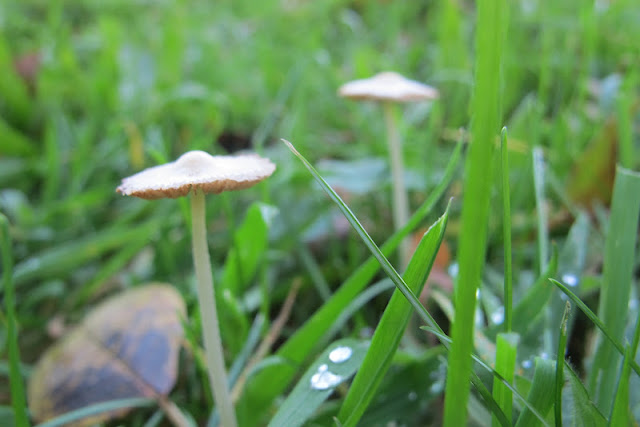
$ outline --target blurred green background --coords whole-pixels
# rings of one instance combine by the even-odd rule
[[[229,323],[222,326],[231,361],[239,354],[256,312],[274,319],[293,280],[302,285],[290,318],[276,346],[283,343],[367,257],[366,248],[278,138],[290,139],[340,193],[380,245],[391,234],[390,185],[382,112],[377,104],[339,99],[336,88],[348,81],[390,69],[440,89],[439,101],[403,105],[399,111],[412,210],[423,202],[440,179],[457,140],[465,137],[472,116],[469,110],[473,82],[475,6],[471,1],[391,1],[291,0],[273,1],[4,0],[0,2],[0,210],[11,220],[21,355],[27,371],[57,335],[51,324],[74,325],[105,295],[149,281],[172,282],[186,298],[190,317],[197,320],[186,200],[147,201],[125,198],[114,192],[121,179],[144,168],[175,159],[185,151],[199,149],[216,155],[251,149],[271,159],[279,166],[274,176],[251,190],[208,198],[208,220],[213,264],[220,282],[233,276],[230,253],[257,252],[227,299]],[[532,148],[538,146],[543,158],[546,235],[562,249],[558,277],[568,273],[580,278],[580,296],[596,306],[606,221],[616,163],[637,170],[640,120],[640,6],[634,0],[508,1],[509,24],[503,59],[502,123],[509,128],[516,301],[547,261],[538,259]],[[499,304],[502,262],[502,218],[497,210],[490,218],[486,277],[487,291],[480,304],[488,317]],[[451,298],[451,259],[455,259],[461,196],[461,176],[447,190],[455,198],[445,240],[449,255],[441,264],[440,302],[428,302],[446,325],[446,301]],[[200,375],[187,353],[172,399],[201,422],[208,418]],[[411,416],[388,403],[374,402],[370,411],[380,420],[402,419],[409,423],[435,422],[441,389],[418,399]],[[433,358],[426,369],[418,357],[408,356],[388,376],[387,395],[409,392],[407,384],[418,371],[433,384],[443,380],[443,371]],[[390,294],[386,291],[361,310],[341,330],[343,336],[361,336],[375,326]],[[579,371],[582,367],[590,326],[580,326],[570,347]],[[523,362],[546,347],[541,339],[524,340]],[[0,380],[0,402],[9,402],[5,373]],[[125,424],[141,425],[149,414],[142,410]],[[424,225],[432,223],[446,207],[446,197]],[[248,212],[261,213],[267,227],[250,221]],[[196,320],[191,321],[191,336],[199,337]],[[492,200],[501,201],[497,189]]]

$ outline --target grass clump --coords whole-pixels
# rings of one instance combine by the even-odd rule
[[[186,301],[185,342],[176,386],[167,397],[189,420],[215,425],[218,417],[199,337],[210,322],[201,317],[190,252],[191,238],[183,226],[191,222],[188,200],[148,202],[119,199],[112,191],[122,177],[198,149],[218,156],[253,150],[277,164],[275,175],[255,188],[204,200],[207,242],[226,361],[230,367],[229,384],[241,427],[263,425],[293,416],[295,424],[356,425],[572,424],[593,418],[596,424],[638,422],[637,300],[638,152],[638,50],[640,6],[629,0],[593,3],[580,0],[540,4],[523,1],[435,2],[158,2],[41,2],[30,0],[0,4],[0,65],[5,75],[0,87],[0,211],[11,226],[3,229],[4,279],[0,358],[0,424],[30,422],[19,386],[45,349],[108,295],[152,281],[172,282]],[[410,219],[395,222],[384,123],[375,105],[346,102],[335,97],[341,83],[389,70],[435,85],[441,94],[438,102],[407,104],[396,128],[402,139],[403,183]],[[64,419],[129,405],[137,407],[121,422],[133,426],[156,425],[164,416],[156,403],[112,396]],[[328,372],[345,377],[304,408],[312,377]],[[346,342],[356,350],[351,364],[340,367],[324,360],[335,345]],[[404,244],[415,256],[406,271],[397,253]],[[280,138],[292,141],[303,158],[292,155]],[[417,242],[432,223],[428,244]]]

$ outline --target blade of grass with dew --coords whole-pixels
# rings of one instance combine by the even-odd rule
[[[344,339],[335,342],[328,346],[325,350],[310,366],[300,379],[295,387],[280,406],[276,414],[269,423],[269,427],[278,427],[282,426],[295,427],[302,425],[313,415],[316,410],[333,392],[338,385],[352,376],[361,365],[369,346],[367,342],[351,339]],[[345,360],[340,362],[331,361],[330,354],[338,347],[349,348],[351,352],[349,357]]]
[[[604,324],[586,305],[582,300],[567,287],[563,284],[553,279],[548,279],[565,294],[591,321],[609,341],[622,357],[625,355],[625,349]],[[630,360],[629,362],[633,370],[640,376],[640,367],[634,360]]]
[[[567,341],[567,329],[568,321],[571,310],[571,305],[569,301],[567,301],[563,315],[560,328],[557,350],[556,377],[555,400],[555,423],[556,427],[562,427],[562,392],[564,385],[564,364]]]
[[[540,412],[545,418],[553,406],[555,394],[553,392],[555,385],[555,361],[536,357],[535,364],[535,370],[531,388],[527,397],[528,402]],[[525,408],[520,415],[515,427],[522,427],[537,426],[540,424],[538,420],[529,408]]]
[[[501,375],[509,383],[513,383],[516,362],[517,350],[519,340],[519,336],[514,333],[500,333],[497,337],[495,371]],[[494,399],[498,402],[508,421],[512,423],[512,413],[513,397],[512,393],[498,378],[494,378],[493,385],[493,393]],[[492,418],[492,425],[497,426],[499,421],[494,415]]]
[[[419,300],[390,263],[383,253],[375,244],[369,235],[359,221],[340,197],[305,158],[296,150],[290,142],[283,140],[289,148],[301,161],[313,176],[327,194],[337,205],[345,217],[380,264],[384,271],[394,283],[396,287],[407,299],[421,319],[428,325],[441,332],[442,330],[432,316],[422,305]],[[476,388],[489,408],[502,420],[504,425],[508,425],[506,418],[498,405],[480,379],[476,374],[470,372],[470,381]],[[448,341],[442,341],[445,345],[448,346]],[[469,357],[473,356],[472,352]]]
[[[466,162],[458,259],[459,269],[454,298],[456,314],[453,322],[451,335],[453,342],[449,353],[445,397],[444,426],[456,427],[466,425],[468,397],[470,390],[469,381],[471,374],[471,358],[475,320],[476,292],[479,285],[485,259],[491,189],[491,176],[495,134],[499,131],[501,102],[501,61],[506,23],[506,2],[502,0],[484,0],[477,3],[476,58],[475,83],[472,104],[471,144]]]
[[[539,413],[537,409],[530,404],[520,392],[499,373],[485,362],[480,357],[473,353],[472,352],[471,358],[484,369],[492,374],[494,378],[499,380],[503,386],[507,388],[512,394],[522,401],[522,403],[538,420],[544,427],[549,425],[543,416]],[[452,342],[451,338],[438,329],[427,326],[422,326],[419,328],[435,335],[446,348],[448,348]],[[499,418],[498,421],[503,425],[512,425],[507,420],[505,415],[496,401],[492,399],[491,407],[490,407]],[[472,383],[475,385],[480,381],[478,376],[474,373],[472,373]],[[495,410],[493,405],[496,405]],[[483,387],[481,383],[479,384]]]
[[[512,312],[513,297],[512,288],[512,269],[511,236],[511,219],[510,196],[509,167],[507,142],[508,144],[508,135],[507,128],[503,127],[501,134],[501,162],[502,184],[503,212],[503,231],[504,255],[504,331],[508,333],[512,331],[512,321],[513,317]]]
[[[34,427],[62,427],[76,421],[93,416],[108,412],[126,409],[148,407],[156,404],[156,400],[148,398],[128,398],[109,401],[83,407],[79,409],[66,413],[48,421],[39,424]]]
[[[11,397],[11,401],[14,413],[16,426],[21,427],[27,427],[30,425],[27,415],[27,408],[23,381],[20,368],[20,357],[18,343],[18,338],[17,315],[15,309],[15,293],[13,277],[13,260],[11,244],[9,233],[9,223],[6,217],[0,213],[0,250],[2,254],[3,287],[4,289],[4,302],[6,314],[8,351],[9,361],[9,374]]]
[[[582,426],[603,427],[607,425],[607,421],[590,399],[587,391],[582,382],[571,366],[565,361],[565,366],[564,373],[568,386],[564,393],[570,397],[565,400],[565,417],[567,414],[572,426]]]
[[[249,405],[253,410],[246,412],[247,416],[259,416],[265,406],[284,390],[293,378],[297,370],[317,344],[318,340],[324,335],[344,309],[373,278],[381,266],[372,255],[361,267],[350,276],[321,308],[315,313],[281,346],[276,355],[290,362],[290,364],[271,370],[266,369],[258,374],[248,386],[248,393],[240,400],[239,405]],[[462,154],[463,143],[459,142],[453,152],[440,183],[431,193],[427,199],[416,211],[405,226],[391,236],[381,249],[387,255],[393,252],[403,239],[424,220],[444,193],[454,176]]]
[[[638,220],[640,213],[640,174],[618,166],[614,184],[611,211],[605,246],[603,277],[598,314],[615,339],[619,341],[623,339],[627,319],[628,307],[635,257],[635,248],[637,240]],[[600,338],[589,379],[589,389],[599,408],[605,413],[610,412],[616,384],[618,380],[621,357],[615,354],[614,349],[605,341]]]
[[[354,379],[339,412],[338,417],[345,426],[356,426],[366,409],[377,392],[383,378],[389,368],[412,312],[410,304],[402,295],[399,290],[395,290],[374,333],[369,350],[365,357],[361,368]],[[448,218],[449,206],[445,212],[429,229],[423,236],[410,261],[403,278],[407,284],[416,295],[420,294],[430,271],[443,238]]]
[[[612,412],[610,418],[610,425],[631,425],[629,398],[630,396],[629,391],[630,373],[631,365],[628,361],[634,361],[636,356],[638,345],[640,342],[640,316],[637,316],[633,339],[631,345],[627,346],[623,362],[622,372],[617,387],[614,400]]]

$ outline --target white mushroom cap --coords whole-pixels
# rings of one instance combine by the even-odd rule
[[[115,190],[123,194],[146,199],[175,198],[187,195],[191,189],[198,189],[207,194],[248,188],[270,176],[275,171],[275,165],[269,160],[254,154],[234,156],[212,156],[202,151],[191,151],[183,154],[177,161],[149,168],[123,180],[120,186]]]
[[[438,90],[432,87],[414,80],[410,80],[395,72],[382,72],[370,78],[352,81],[341,86],[338,91],[338,94],[343,97],[360,100],[371,100],[401,102],[432,100],[438,98],[439,94]]]

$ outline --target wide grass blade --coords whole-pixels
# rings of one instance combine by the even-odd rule
[[[554,402],[555,395],[554,391],[555,385],[555,361],[544,359],[538,357],[535,361],[535,370],[531,388],[526,400],[544,416],[548,414]],[[526,407],[520,415],[515,427],[539,426],[540,422],[532,412]]]
[[[587,391],[580,379],[569,364],[565,360],[565,367],[564,371],[568,386],[564,393],[568,397],[565,401],[565,414],[570,421],[572,426],[579,427],[583,426],[602,427],[607,426],[607,421],[603,415],[598,410],[594,404],[590,399]]]
[[[608,231],[605,246],[605,255],[603,269],[603,281],[598,312],[599,316],[617,341],[622,341],[627,321],[628,305],[635,261],[635,249],[637,240],[638,220],[640,213],[640,174],[618,166],[616,173]],[[621,358],[607,342],[601,339],[597,348],[589,379],[589,388],[599,408],[605,413],[610,413],[615,388],[619,378]]]
[[[539,270],[541,274],[544,271],[549,258],[549,251],[548,222],[546,205],[545,200],[545,164],[543,152],[541,147],[534,147],[532,154],[534,186],[534,190],[536,205],[537,231],[538,235],[537,239],[538,249]]]
[[[322,307],[282,345],[275,355],[291,363],[271,370],[267,369],[257,374],[248,386],[248,391],[238,405],[247,405],[252,408],[251,412],[246,412],[246,417],[253,416],[258,417],[264,408],[278,395],[283,392],[293,378],[299,367],[316,347],[319,341],[327,332],[343,311],[360,292],[368,285],[380,268],[379,262],[372,256],[364,263],[349,277]],[[441,197],[453,178],[460,160],[463,147],[462,143],[458,143],[450,159],[440,183],[432,192],[425,202],[416,211],[405,226],[391,236],[381,249],[385,255],[391,254],[408,234],[421,223],[432,210],[436,203]],[[242,410],[237,412],[242,415]]]
[[[21,427],[26,427],[30,425],[27,415],[27,408],[23,381],[20,368],[20,357],[18,344],[17,317],[15,307],[15,293],[13,277],[13,260],[11,244],[9,233],[9,223],[6,217],[0,213],[0,248],[2,259],[3,282],[4,294],[4,303],[6,314],[6,320],[9,363],[9,375],[11,395],[11,401],[14,413],[16,426]]]
[[[491,176],[495,134],[499,131],[501,102],[501,62],[507,7],[505,0],[484,0],[477,3],[476,51],[475,82],[472,105],[471,142],[465,170],[464,190],[458,260],[459,272],[455,293],[455,308],[456,312],[451,334],[453,341],[449,357],[446,386],[444,424],[450,427],[465,426],[467,418],[467,404],[470,390],[469,383],[471,375],[471,355],[473,344],[476,296],[485,260],[487,228],[492,180]]]
[[[612,412],[610,419],[610,425],[631,425],[629,401],[630,394],[629,393],[630,372],[631,366],[630,361],[634,361],[640,341],[640,316],[637,316],[632,344],[626,348],[622,371],[615,395]]]
[[[365,357],[361,368],[355,378],[344,401],[338,416],[344,426],[355,426],[358,422],[369,404],[375,395],[382,380],[390,365],[413,309],[400,292],[396,290],[382,316],[373,336],[370,348]],[[430,227],[421,240],[408,266],[403,278],[414,294],[419,295],[430,271],[443,238],[448,218],[448,208],[444,215]]]
[[[516,333],[502,333],[497,335],[496,358],[495,370],[509,383],[513,383],[516,363],[517,349],[519,337]],[[512,415],[513,396],[511,390],[507,387],[496,377],[493,383],[493,395],[498,404],[511,424]],[[495,415],[492,419],[492,426],[498,425],[498,421]]]
[[[503,127],[501,135],[501,162],[502,184],[503,214],[504,269],[504,329],[506,333],[511,332],[513,315],[512,314],[513,294],[512,290],[513,286],[512,273],[511,218],[510,195],[509,169],[508,154],[508,137],[507,128]]]
[[[351,339],[344,339],[332,343],[311,365],[303,375],[296,386],[283,403],[269,424],[270,427],[278,427],[282,426],[295,427],[304,424],[333,392],[337,386],[353,375],[360,366],[368,348],[368,342]],[[348,349],[349,356],[345,361],[334,362],[330,356],[337,349],[341,350]],[[326,379],[321,378],[324,373]]]

